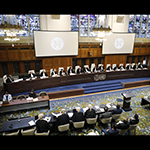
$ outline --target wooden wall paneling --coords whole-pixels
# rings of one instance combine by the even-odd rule
[[[20,61],[22,62],[19,62],[20,72],[21,74],[25,73],[24,62]]]
[[[7,63],[9,75],[10,73],[11,75],[15,73],[14,72],[13,63],[11,62],[9,62]]]
[[[6,50],[0,50],[0,61],[8,61],[7,52]]]
[[[81,66],[81,59],[78,59],[77,61],[77,65],[80,66]]]
[[[86,60],[86,65],[89,65],[89,69],[90,67],[90,59],[88,57]]]
[[[8,60],[11,61],[19,61],[20,59],[19,50],[8,50]]]
[[[3,75],[1,64],[0,65],[0,77],[4,76]]]
[[[30,61],[30,64],[31,70],[35,70],[35,62],[34,61]]]
[[[23,50],[19,51],[21,52],[21,60],[31,60],[31,54],[30,50]]]
[[[96,58],[95,57],[94,62],[96,67],[98,67],[98,59]]]

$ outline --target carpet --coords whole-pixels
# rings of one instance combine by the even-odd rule
[[[0,114],[0,128],[2,124],[2,123],[8,119],[9,118],[15,118],[19,116],[22,117],[29,116],[33,116],[37,115],[42,112],[42,113],[46,114],[47,112],[50,113],[55,112],[59,112],[63,107],[67,110],[73,109],[77,106],[83,107],[87,107],[88,104],[97,105],[103,104],[112,103],[123,105],[121,93],[128,90],[119,90],[121,91],[103,93],[88,95],[76,97],[60,99],[61,100],[54,100],[50,101],[50,110],[47,110],[47,108],[43,108],[31,109],[27,111],[21,111],[9,113]],[[123,113],[122,113],[120,118],[118,121],[123,119],[124,118],[128,118],[132,117],[136,112],[139,116],[139,123],[136,129],[136,135],[150,135],[150,111],[149,107],[140,105],[142,97],[150,95],[150,86],[145,86],[147,87],[129,89],[137,96],[132,98],[131,105],[132,111],[126,112],[123,109]],[[75,135],[86,135],[91,132],[93,132],[93,130],[89,130],[83,129],[79,134],[75,131],[68,131],[68,135],[74,136]],[[102,130],[102,126],[97,123],[95,127],[96,131],[101,135],[102,135],[101,128]],[[58,133],[53,133],[50,135],[58,135]],[[135,135],[131,131],[130,135]]]

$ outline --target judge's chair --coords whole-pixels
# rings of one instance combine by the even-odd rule
[[[75,66],[75,72],[77,75],[77,69],[81,66]]]
[[[29,69],[28,74],[32,71],[32,73],[36,74],[35,73],[35,71],[34,70],[30,70]]]
[[[92,63],[91,66],[91,72],[93,72],[93,68],[95,68],[95,63]]]
[[[36,129],[34,135],[37,136],[48,136],[50,132],[50,130],[48,130],[48,132],[37,133],[37,131]]]
[[[24,95],[18,95],[16,99],[21,99],[19,100],[26,99],[26,96]]]
[[[39,76],[41,73],[42,72],[44,71],[45,72],[47,71],[45,69],[41,69],[39,72]]]
[[[70,126],[69,122],[68,124],[58,126],[58,131],[60,132],[64,132],[69,130],[69,124]]]
[[[47,92],[43,91],[39,93],[39,96],[46,96],[47,94]]]

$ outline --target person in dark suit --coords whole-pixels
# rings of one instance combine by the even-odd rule
[[[100,114],[99,119],[106,118],[108,118],[112,117],[112,113],[110,112],[108,112],[108,107],[104,107],[104,111],[105,111],[101,116]]]
[[[67,73],[63,70],[65,69],[61,69],[60,74],[60,76],[65,76],[66,74]]]
[[[115,123],[111,124],[111,129],[108,125],[109,129],[106,130],[102,128],[102,133],[103,131],[106,136],[117,136],[119,132],[118,128],[117,130],[115,124],[113,124]]]
[[[13,80],[12,75],[7,75],[6,83],[13,83],[14,82],[14,78]]]
[[[127,65],[126,69],[129,70],[133,69],[131,63],[128,64],[130,65]]]
[[[73,111],[72,121],[75,122],[77,122],[84,121],[84,117],[82,112],[80,112],[80,107],[76,107],[76,110]]]
[[[38,115],[38,122],[37,120],[36,125],[37,133],[48,132],[48,130],[51,130],[51,128],[49,124],[44,120],[43,119],[43,114],[42,113]]]
[[[44,71],[42,71],[40,75],[41,77],[45,77],[46,76],[47,77],[48,76],[46,72]]]
[[[82,74],[82,71],[80,66],[77,70],[77,74]]]
[[[69,67],[68,71],[67,72],[69,76],[71,74],[69,73],[74,73],[72,67]]]
[[[122,123],[120,123],[116,124],[116,128],[121,129],[128,129],[129,128],[129,124],[127,119],[124,118]]]
[[[102,63],[101,66],[97,69],[101,71],[105,71],[104,65]]]
[[[118,104],[117,103],[117,108],[112,111],[112,114],[121,114],[122,113],[122,109],[120,109],[120,105]]]
[[[84,67],[83,70],[84,73],[87,73],[92,72],[87,68],[89,67]]]
[[[85,118],[95,118],[96,117],[96,113],[94,109],[93,109],[91,104],[89,104],[88,107],[90,109],[86,110],[85,114]]]
[[[36,98],[37,96],[35,92],[34,93],[34,89],[33,88],[29,94],[29,98],[30,97]]]
[[[138,116],[137,114],[134,114],[133,119],[128,119],[129,124],[131,125],[138,124],[139,121]]]
[[[35,75],[31,70],[28,75],[28,78],[34,78],[35,76]]]
[[[61,115],[57,117],[55,118],[57,118],[56,123],[56,127],[58,130],[58,126],[68,124],[69,122],[69,118],[68,114],[65,113],[65,109],[62,109],[61,112],[62,115]]]

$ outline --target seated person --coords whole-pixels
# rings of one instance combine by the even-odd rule
[[[108,125],[109,129],[106,130],[102,128],[102,133],[103,131],[105,135],[116,136],[118,135],[119,131],[120,130],[116,129],[116,126],[113,122],[111,125],[111,129]]]
[[[140,62],[138,65],[138,68],[143,69],[143,66]]]
[[[80,112],[80,107],[76,107],[75,111],[74,109],[73,112],[72,121],[75,122],[77,122],[84,121],[84,117],[82,112]]]
[[[33,88],[29,94],[29,98],[30,97],[36,98],[37,96],[35,92],[34,93],[34,89]]]
[[[98,69],[98,70],[103,71],[105,71],[104,66],[102,63],[101,65]]]
[[[89,104],[88,107],[90,109],[86,110],[85,114],[85,118],[95,118],[96,117],[96,113],[94,109],[93,109],[91,104]]]
[[[127,65],[126,69],[129,70],[133,69],[131,63],[128,64],[130,65]]]
[[[56,69],[53,69],[51,73],[52,78],[53,76],[57,76],[57,74]]]
[[[48,132],[48,130],[51,130],[51,128],[49,124],[48,125],[47,121],[43,120],[43,116],[44,116],[42,113],[38,115],[38,119],[36,123],[36,127],[37,133]]]
[[[71,74],[69,73],[74,73],[72,67],[69,67],[68,71],[67,72],[69,76]]]
[[[118,69],[123,70],[126,68],[122,65],[121,64],[118,68]]]
[[[92,72],[97,72],[97,69],[94,67],[92,70]]]
[[[109,118],[112,117],[112,113],[110,112],[108,112],[108,107],[105,106],[104,109],[105,112],[99,116],[99,119],[105,118]]]
[[[61,69],[60,74],[60,76],[65,76],[66,74],[67,73],[63,70],[65,69]]]
[[[40,75],[42,77],[48,77],[48,76],[45,70],[43,70]]]
[[[12,95],[10,94],[9,93],[7,90],[3,96],[3,99],[1,100],[6,101],[11,101],[12,99]]]
[[[6,83],[13,83],[14,82],[14,78],[13,80],[12,75],[7,75]]]
[[[115,71],[119,69],[117,64],[113,69]]]
[[[121,129],[128,129],[129,128],[129,124],[127,119],[124,118],[122,123],[118,123],[116,124],[116,128]]]
[[[31,70],[28,75],[28,78],[34,78],[35,76],[35,75]]]
[[[117,108],[112,111],[112,114],[121,114],[122,113],[122,109],[120,109],[120,105],[118,104],[117,103]]]
[[[112,69],[111,65],[110,67],[109,65],[106,70],[111,71]]]
[[[64,125],[69,123],[69,118],[68,114],[65,113],[65,109],[62,109],[61,112],[62,115],[61,115],[57,117],[55,118],[57,118],[56,123],[56,127],[57,129],[59,125]]]
[[[77,74],[82,74],[82,71],[80,66],[77,70]]]
[[[91,71],[87,68],[89,67],[83,67],[83,72],[86,73],[91,73]]]
[[[133,119],[128,119],[129,124],[131,125],[138,124],[139,121],[138,116],[137,114],[134,114]]]
[[[136,62],[135,65],[133,67],[134,70],[137,70],[138,68],[138,64]]]

